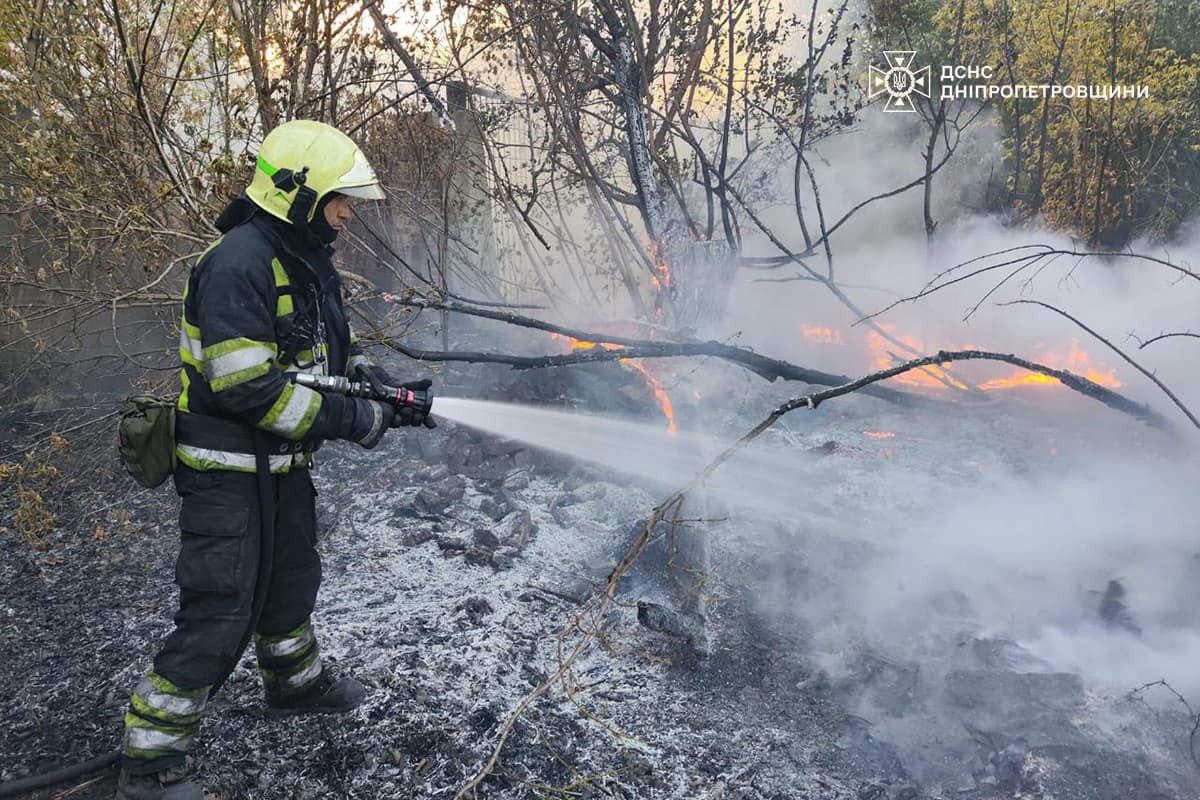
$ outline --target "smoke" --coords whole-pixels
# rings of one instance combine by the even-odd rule
[[[1016,640],[1054,669],[1079,673],[1100,686],[1126,689],[1157,678],[1168,678],[1179,690],[1200,697],[1194,657],[1200,650],[1200,632],[1187,613],[1196,606],[1199,548],[1192,523],[1200,507],[1186,479],[1167,461],[1141,452],[1122,460],[1082,453],[1052,470],[1040,465],[1022,475],[1006,469],[996,470],[975,485],[941,487],[926,507],[897,513],[890,526],[891,540],[878,550],[853,583],[863,589],[848,600],[862,620],[869,637],[894,654],[915,657],[911,643],[953,627]],[[1141,633],[1105,625],[1101,615],[1101,595],[1110,580],[1120,580],[1126,591],[1129,616]],[[957,598],[948,611],[941,601]]]
[[[1002,158],[998,127],[985,115],[967,131],[953,160],[935,177],[932,214],[939,227],[926,237],[921,186],[861,208],[832,236],[833,266],[820,248],[803,262],[814,271],[832,274],[852,303],[886,331],[922,354],[968,346],[1013,354],[1075,371],[1090,369],[1116,377],[1121,393],[1150,404],[1178,427],[1158,433],[1059,385],[990,393],[981,402],[940,388],[920,390],[947,400],[939,410],[904,411],[863,397],[839,398],[815,412],[800,410],[717,472],[701,491],[731,508],[730,523],[713,532],[717,568],[757,599],[763,613],[804,633],[810,658],[833,674],[852,672],[863,650],[944,673],[965,639],[1007,639],[1023,650],[1022,670],[1078,673],[1089,688],[1120,692],[1163,677],[1194,702],[1200,698],[1200,619],[1200,542],[1194,529],[1200,506],[1193,479],[1199,465],[1192,426],[1160,389],[1112,349],[1046,307],[1004,304],[1036,299],[1074,315],[1169,386],[1185,404],[1200,409],[1196,338],[1170,338],[1139,349],[1139,344],[1159,334],[1192,329],[1200,282],[1143,259],[1060,255],[1028,265],[1007,262],[1039,245],[1066,251],[1088,249],[1068,234],[983,214],[985,185]],[[676,397],[696,391],[706,398],[692,424],[711,433],[668,438],[653,426],[611,429],[593,421],[545,420],[537,443],[630,472],[667,490],[685,485],[702,462],[760,419],[780,400],[807,390],[796,384],[765,385],[756,375],[708,365],[667,384]],[[725,314],[700,335],[730,341],[809,367],[856,376],[879,368],[878,358],[909,355],[893,342],[878,348],[868,323],[796,264],[773,270],[738,270]],[[821,142],[814,164],[826,223],[833,224],[865,200],[920,177],[925,130],[917,120],[868,109],[854,133]],[[760,210],[759,219],[796,252],[803,248],[788,169],[781,169],[768,193],[786,202]],[[1191,225],[1170,243],[1139,241],[1130,250],[1191,267],[1200,261],[1200,225]],[[1102,616],[1103,593],[1113,580],[1123,587],[1126,625]],[[975,384],[1013,372],[1008,365],[965,365],[954,371]],[[958,276],[991,268],[918,300],[886,307],[919,292],[939,275]],[[777,256],[777,249],[746,222],[744,252]],[[809,230],[816,231],[815,195],[801,197]],[[825,441],[837,441],[837,452],[821,458],[806,451]],[[509,427],[518,422],[460,418],[475,425]],[[887,440],[870,439],[867,429],[895,434]],[[829,336],[806,336],[806,329],[829,329]]]
[[[1138,347],[1160,333],[1192,330],[1200,282],[1150,261],[1130,258],[1055,256],[1026,267],[1003,263],[1040,245],[1067,251],[1088,249],[1067,234],[971,212],[971,197],[996,150],[993,131],[983,123],[966,146],[979,157],[959,173],[942,173],[934,194],[937,235],[925,237],[919,188],[865,209],[833,237],[834,276],[855,305],[920,353],[967,346],[1010,353],[1078,372],[1092,368],[1119,381],[1118,391],[1157,409],[1177,427],[1157,433],[1056,384],[989,393],[981,403],[935,387],[918,390],[947,400],[944,410],[905,413],[866,398],[839,399],[836,413],[788,417],[807,441],[836,440],[842,448],[817,469],[837,476],[834,484],[801,495],[789,515],[743,510],[736,541],[723,555],[769,619],[804,634],[807,655],[837,682],[862,680],[865,654],[913,667],[928,695],[899,709],[870,691],[856,695],[859,712],[917,763],[940,775],[952,729],[961,735],[961,710],[948,707],[939,680],[961,664],[966,643],[989,640],[1011,641],[1012,670],[1078,674],[1087,689],[1113,697],[1162,678],[1194,703],[1200,698],[1200,544],[1194,525],[1200,508],[1193,477],[1200,466],[1193,426],[1161,390],[1108,346],[1046,307],[1003,304],[1034,299],[1067,311],[1154,374],[1191,408],[1200,409],[1196,338],[1178,337]],[[806,366],[854,375],[872,371],[900,347],[874,344],[867,324],[819,282],[778,279],[805,273],[794,265],[770,272],[739,271],[726,315],[710,333]],[[862,134],[823,144],[825,218],[833,220],[867,196],[899,186],[916,165],[914,140],[882,128],[895,115],[869,114]],[[1192,268],[1200,261],[1200,225],[1192,224],[1169,243],[1139,240],[1130,249]],[[941,273],[973,259],[982,259],[952,274],[996,267],[923,298],[884,310],[895,301],[917,294]],[[975,383],[1014,373],[1010,366],[955,366],[954,372]],[[1123,591],[1119,616],[1102,614],[1106,590],[1116,580]],[[798,242],[797,221],[775,216],[781,239]],[[862,440],[864,429],[886,429],[896,437],[879,443]],[[764,390],[774,399],[803,392],[792,385]],[[822,275],[829,268],[820,252],[804,262]],[[1174,696],[1148,698],[1178,708]],[[1093,723],[1107,714],[1093,708]]]

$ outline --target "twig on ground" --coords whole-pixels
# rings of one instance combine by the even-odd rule
[[[1137,687],[1126,694],[1126,699],[1132,700],[1136,699],[1145,702],[1141,696],[1150,688],[1161,686],[1173,695],[1184,707],[1192,724],[1188,739],[1189,754],[1194,764],[1200,769],[1200,758],[1197,754],[1196,743],[1197,736],[1200,731],[1200,714],[1195,713],[1186,698],[1164,679],[1160,679],[1156,681],[1149,682]]]

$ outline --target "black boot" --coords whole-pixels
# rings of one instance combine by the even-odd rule
[[[292,696],[278,694],[268,687],[266,695],[267,715],[274,718],[308,714],[331,714],[348,712],[361,704],[366,696],[366,687],[354,678],[347,676],[336,678],[326,669],[316,682],[314,686],[300,694]]]
[[[127,771],[123,764],[119,777],[116,798],[120,800],[205,800],[202,788],[197,784],[187,780],[187,769],[183,767],[145,774],[134,774]]]

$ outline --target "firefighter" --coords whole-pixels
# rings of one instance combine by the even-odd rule
[[[175,484],[181,499],[181,548],[175,572],[181,598],[174,628],[129,701],[117,798],[203,800],[202,788],[187,779],[186,757],[210,696],[233,669],[252,634],[269,716],[347,712],[363,702],[366,688],[350,676],[336,676],[322,660],[311,615],[322,573],[316,546],[312,453],[327,439],[348,440],[371,449],[390,427],[434,423],[416,411],[397,412],[386,403],[318,392],[292,382],[286,374],[298,371],[395,383],[361,351],[345,315],[330,246],[349,218],[351,202],[385,197],[372,167],[350,137],[323,123],[301,120],[277,126],[261,144],[252,181],[242,196],[229,205],[215,223],[222,235],[199,259],[185,287],[180,336],[182,390],[177,403]],[[403,385],[424,390],[428,380]]]

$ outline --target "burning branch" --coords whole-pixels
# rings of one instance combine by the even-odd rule
[[[791,400],[779,407],[768,419],[771,424],[785,413],[800,407],[816,408],[823,401],[859,390],[872,384],[915,369],[957,361],[978,359],[1000,361],[1053,377],[1067,386],[1115,410],[1128,414],[1153,427],[1168,428],[1169,424],[1163,417],[1144,404],[1138,403],[1087,378],[1026,360],[1014,355],[974,350],[961,351],[943,351],[908,361],[891,368],[873,373],[842,385]]]
[[[581,363],[618,360],[628,358],[659,358],[689,356],[713,356],[737,364],[772,382],[779,379],[829,386],[838,385],[848,381],[849,377],[806,368],[762,355],[748,349],[713,341],[661,342],[601,334],[568,328],[544,321],[509,312],[479,308],[449,300],[439,301],[420,299],[403,300],[393,297],[392,301],[409,307],[450,311],[494,320],[521,327],[531,328],[582,341],[617,345],[612,348],[594,348],[568,354],[527,357],[493,353],[426,351],[408,347],[392,339],[384,338],[382,344],[413,359],[428,361],[463,361],[507,364],[518,369],[540,368]],[[921,402],[920,398],[885,387],[872,387],[868,393],[886,401],[913,406]]]
[[[1015,300],[1001,305],[1027,304],[1040,306],[1054,312],[1067,319],[1112,350],[1124,360],[1153,382],[1188,418],[1195,427],[1200,428],[1200,421],[1178,398],[1163,382],[1107,339],[1070,314],[1052,305],[1037,300]]]
[[[947,351],[904,362],[851,382],[850,377],[813,370],[759,354],[747,349],[714,341],[660,342],[600,334],[572,329],[509,312],[475,308],[454,301],[404,300],[393,298],[395,302],[412,307],[448,310],[544,331],[578,340],[613,346],[587,348],[564,354],[540,356],[519,356],[496,353],[427,351],[409,347],[391,338],[381,340],[387,347],[416,360],[431,361],[457,361],[507,364],[518,370],[627,359],[696,356],[718,357],[739,365],[770,381],[781,379],[835,387],[851,386],[881,399],[912,406],[925,402],[923,398],[876,385],[880,381],[918,369],[933,368],[958,360],[993,360],[1011,364],[1056,380],[1070,388],[1154,427],[1167,427],[1167,421],[1150,408],[1085,377],[1009,354],[977,350]]]
[[[387,347],[416,360],[440,362],[458,362],[507,364],[515,369],[531,369],[630,359],[708,356],[723,358],[746,368],[770,381],[781,379],[830,386],[847,381],[848,377],[805,368],[717,342],[643,342],[639,345],[577,350],[569,353],[540,356],[519,356],[500,353],[461,351],[431,351],[412,348],[389,338],[382,341]],[[914,404],[922,401],[911,395],[880,387],[870,394],[893,402]],[[574,338],[608,344],[609,337],[576,331],[582,335]]]

